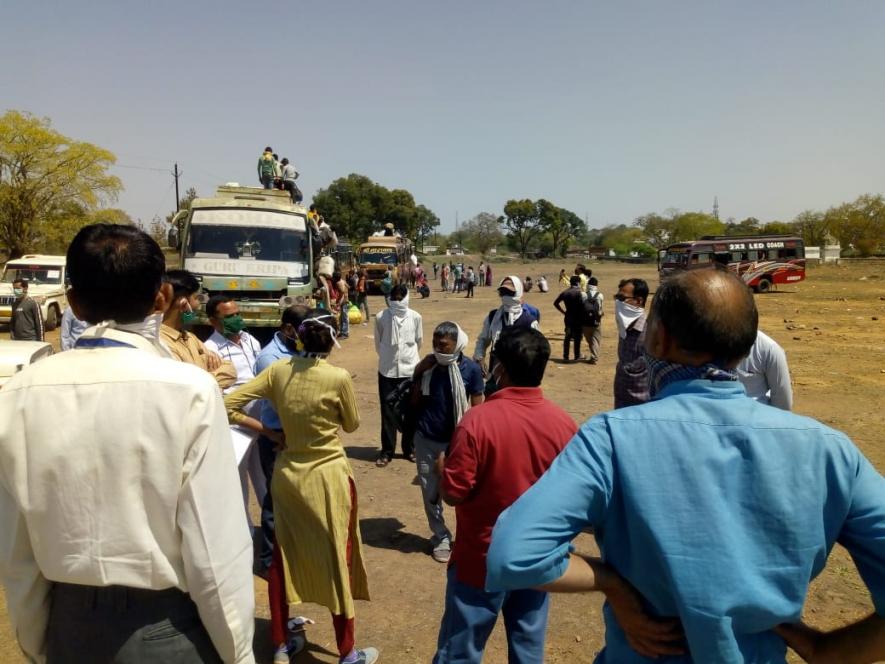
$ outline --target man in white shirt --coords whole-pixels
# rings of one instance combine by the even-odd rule
[[[387,402],[387,398],[404,382],[410,379],[420,359],[420,350],[423,339],[422,316],[408,307],[409,297],[407,285],[397,284],[391,291],[387,309],[379,313],[376,317],[374,340],[376,351],[379,357],[379,394],[382,418],[381,435],[381,451],[376,461],[378,468],[389,464],[395,452],[397,424],[396,414]],[[402,434],[402,449],[404,458],[414,462],[413,438],[414,434],[413,423],[407,423]]]
[[[26,659],[35,662],[254,662],[252,643],[254,627],[254,594],[251,576],[252,549],[239,492],[225,409],[215,380],[201,369],[169,358],[159,339],[160,323],[170,297],[168,285],[160,286],[165,266],[161,249],[148,235],[130,226],[98,224],[82,228],[71,244],[66,258],[72,286],[68,297],[76,317],[93,324],[78,340],[75,349],[34,364],[12,378],[0,393],[0,579],[5,587],[9,618]]]
[[[215,295],[208,300],[206,307],[206,314],[214,331],[204,344],[207,349],[216,353],[224,360],[232,361],[238,377],[233,385],[223,390],[224,395],[255,378],[257,358],[262,345],[245,330],[246,324],[239,312],[238,304],[231,298],[223,295]],[[250,530],[254,527],[248,509],[249,501],[248,482],[251,481],[258,505],[263,504],[268,490],[266,478],[262,468],[258,448],[255,442],[257,436],[241,427],[231,426],[235,441],[244,436],[246,448],[239,463],[242,492]],[[258,417],[261,404],[253,401],[247,409],[249,414]]]
[[[738,377],[743,384],[748,395],[756,400],[788,411],[792,409],[792,392],[789,368],[784,350],[776,341],[759,330],[754,344],[749,353],[740,363],[737,368]]]

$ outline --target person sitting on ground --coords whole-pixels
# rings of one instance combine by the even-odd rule
[[[792,409],[793,396],[789,369],[785,352],[779,344],[760,330],[750,352],[737,367],[738,375],[749,396],[759,401],[788,411]]]
[[[290,603],[312,602],[330,609],[341,663],[373,664],[380,656],[375,648],[355,649],[355,599],[370,599],[357,512],[357,495],[352,470],[339,437],[339,428],[349,433],[357,430],[360,420],[350,372],[330,364],[327,359],[336,341],[335,318],[328,314],[305,319],[296,331],[306,354],[277,361],[245,385],[224,398],[231,423],[240,424],[277,442],[280,449],[272,480],[276,540],[270,572],[271,586],[281,574],[287,591],[275,601],[281,603],[271,628],[276,663],[289,661],[291,636],[284,621]],[[268,399],[280,416],[283,434],[244,414],[241,409],[254,399]]]
[[[726,270],[690,270],[662,280],[654,299],[646,330],[651,402],[601,414],[589,419],[536,484],[499,517],[488,554],[486,587],[491,591],[542,586],[553,591],[588,591],[597,588],[598,577],[571,545],[576,534],[592,527],[604,559],[644,596],[644,606],[655,616],[679,620],[684,631],[686,653],[678,656],[678,643],[666,662],[785,662],[787,644],[813,662],[873,662],[885,659],[885,480],[845,435],[808,418],[768,407],[747,396],[734,369],[756,341],[758,315],[752,295],[742,280]],[[872,597],[875,613],[831,634],[818,634],[791,624],[800,618],[810,581],[821,572],[836,541],[849,551]],[[639,662],[650,656],[646,638],[636,634],[605,605],[606,644],[597,662]]]
[[[414,446],[418,472],[425,512],[432,535],[431,542],[433,559],[441,563],[449,563],[451,549],[451,534],[445,523],[439,489],[439,476],[437,472],[437,459],[445,454],[456,426],[471,407],[482,403],[484,387],[482,372],[478,364],[462,354],[468,343],[467,334],[455,323],[447,321],[437,326],[433,334],[433,354],[427,356],[416,366],[413,376],[412,401],[416,411],[416,429],[414,437]]]
[[[549,286],[545,276],[541,275],[538,279],[538,284],[537,282],[539,292],[545,293],[549,292]]]
[[[524,281],[525,292],[531,292],[531,291],[533,287],[533,281],[531,277],[527,276]]]
[[[421,295],[422,299],[428,298],[430,294],[430,288],[426,276],[422,274],[419,278],[417,285],[417,292]]]
[[[483,375],[487,378],[486,391],[487,397],[496,389],[493,371],[497,362],[494,351],[494,347],[502,330],[512,327],[538,329],[538,315],[522,302],[523,290],[522,284],[517,276],[511,275],[503,279],[499,284],[498,293],[501,300],[501,306],[490,311],[484,320],[482,330],[477,339],[472,359],[480,364],[483,370]],[[489,351],[489,362],[486,366],[485,355]]]

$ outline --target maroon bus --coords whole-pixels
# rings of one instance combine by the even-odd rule
[[[756,292],[768,292],[773,284],[795,283],[805,279],[805,265],[804,244],[802,238],[796,236],[776,235],[755,236],[705,236],[698,240],[673,244],[666,249],[659,264],[659,273],[661,280],[679,270],[704,268],[719,264],[726,265],[746,282]]]

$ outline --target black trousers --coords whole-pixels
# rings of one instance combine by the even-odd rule
[[[264,570],[269,570],[273,556],[273,550],[275,541],[273,503],[271,488],[272,477],[274,465],[277,455],[274,441],[260,434],[256,442],[258,448],[261,467],[266,481],[267,491],[261,507],[261,519],[258,551],[259,559],[259,567]]]
[[[378,378],[379,395],[381,408],[381,453],[389,458],[394,456],[396,447],[397,419],[392,409],[387,406],[386,401],[388,396],[403,382],[409,380],[408,378],[388,378],[379,373]],[[413,424],[407,424],[402,434],[401,442],[403,455],[407,457],[413,453],[414,448],[413,444],[414,428]]]
[[[60,583],[55,583],[52,590],[49,622],[47,632],[47,664],[111,664],[138,664],[153,662],[162,664],[221,663],[220,658],[198,614],[197,608],[189,595],[175,588],[158,591],[137,589],[120,586],[97,587]]]
[[[576,325],[566,325],[565,332],[563,356],[565,360],[569,360],[569,348],[571,342],[574,347],[574,359],[580,359],[580,347],[583,334],[583,328],[581,324]]]

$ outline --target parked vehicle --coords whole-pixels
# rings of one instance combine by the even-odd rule
[[[768,292],[773,285],[798,282],[805,279],[805,256],[803,239],[796,236],[768,235],[739,237],[719,236],[706,236],[696,241],[677,243],[669,246],[663,254],[659,266],[659,277],[663,279],[679,270],[706,268],[719,264],[724,265],[741,277],[745,283],[755,291],[763,293]]]
[[[52,354],[53,350],[51,344],[44,342],[31,341],[1,340],[0,345],[0,388],[14,375],[27,366]]]
[[[368,288],[374,292],[380,291],[380,283],[387,271],[391,271],[395,283],[406,280],[409,269],[408,264],[413,251],[412,243],[408,240],[396,235],[391,236],[373,236],[359,246],[358,265],[366,270]]]
[[[220,186],[214,197],[194,199],[189,210],[178,213],[173,220],[174,228],[183,217],[182,234],[178,241],[182,266],[196,275],[207,299],[213,295],[224,294],[236,300],[241,314],[249,327],[278,327],[281,309],[296,301],[311,302],[314,268],[306,208],[298,204],[293,204],[289,192],[231,185]],[[208,323],[203,307],[198,313],[198,323]]]
[[[0,280],[0,323],[7,324],[11,321],[12,304],[14,300],[12,284],[16,279],[26,279],[28,283],[28,295],[40,305],[45,330],[54,330],[60,323],[62,314],[67,306],[66,289],[66,256],[30,254],[7,262]]]

